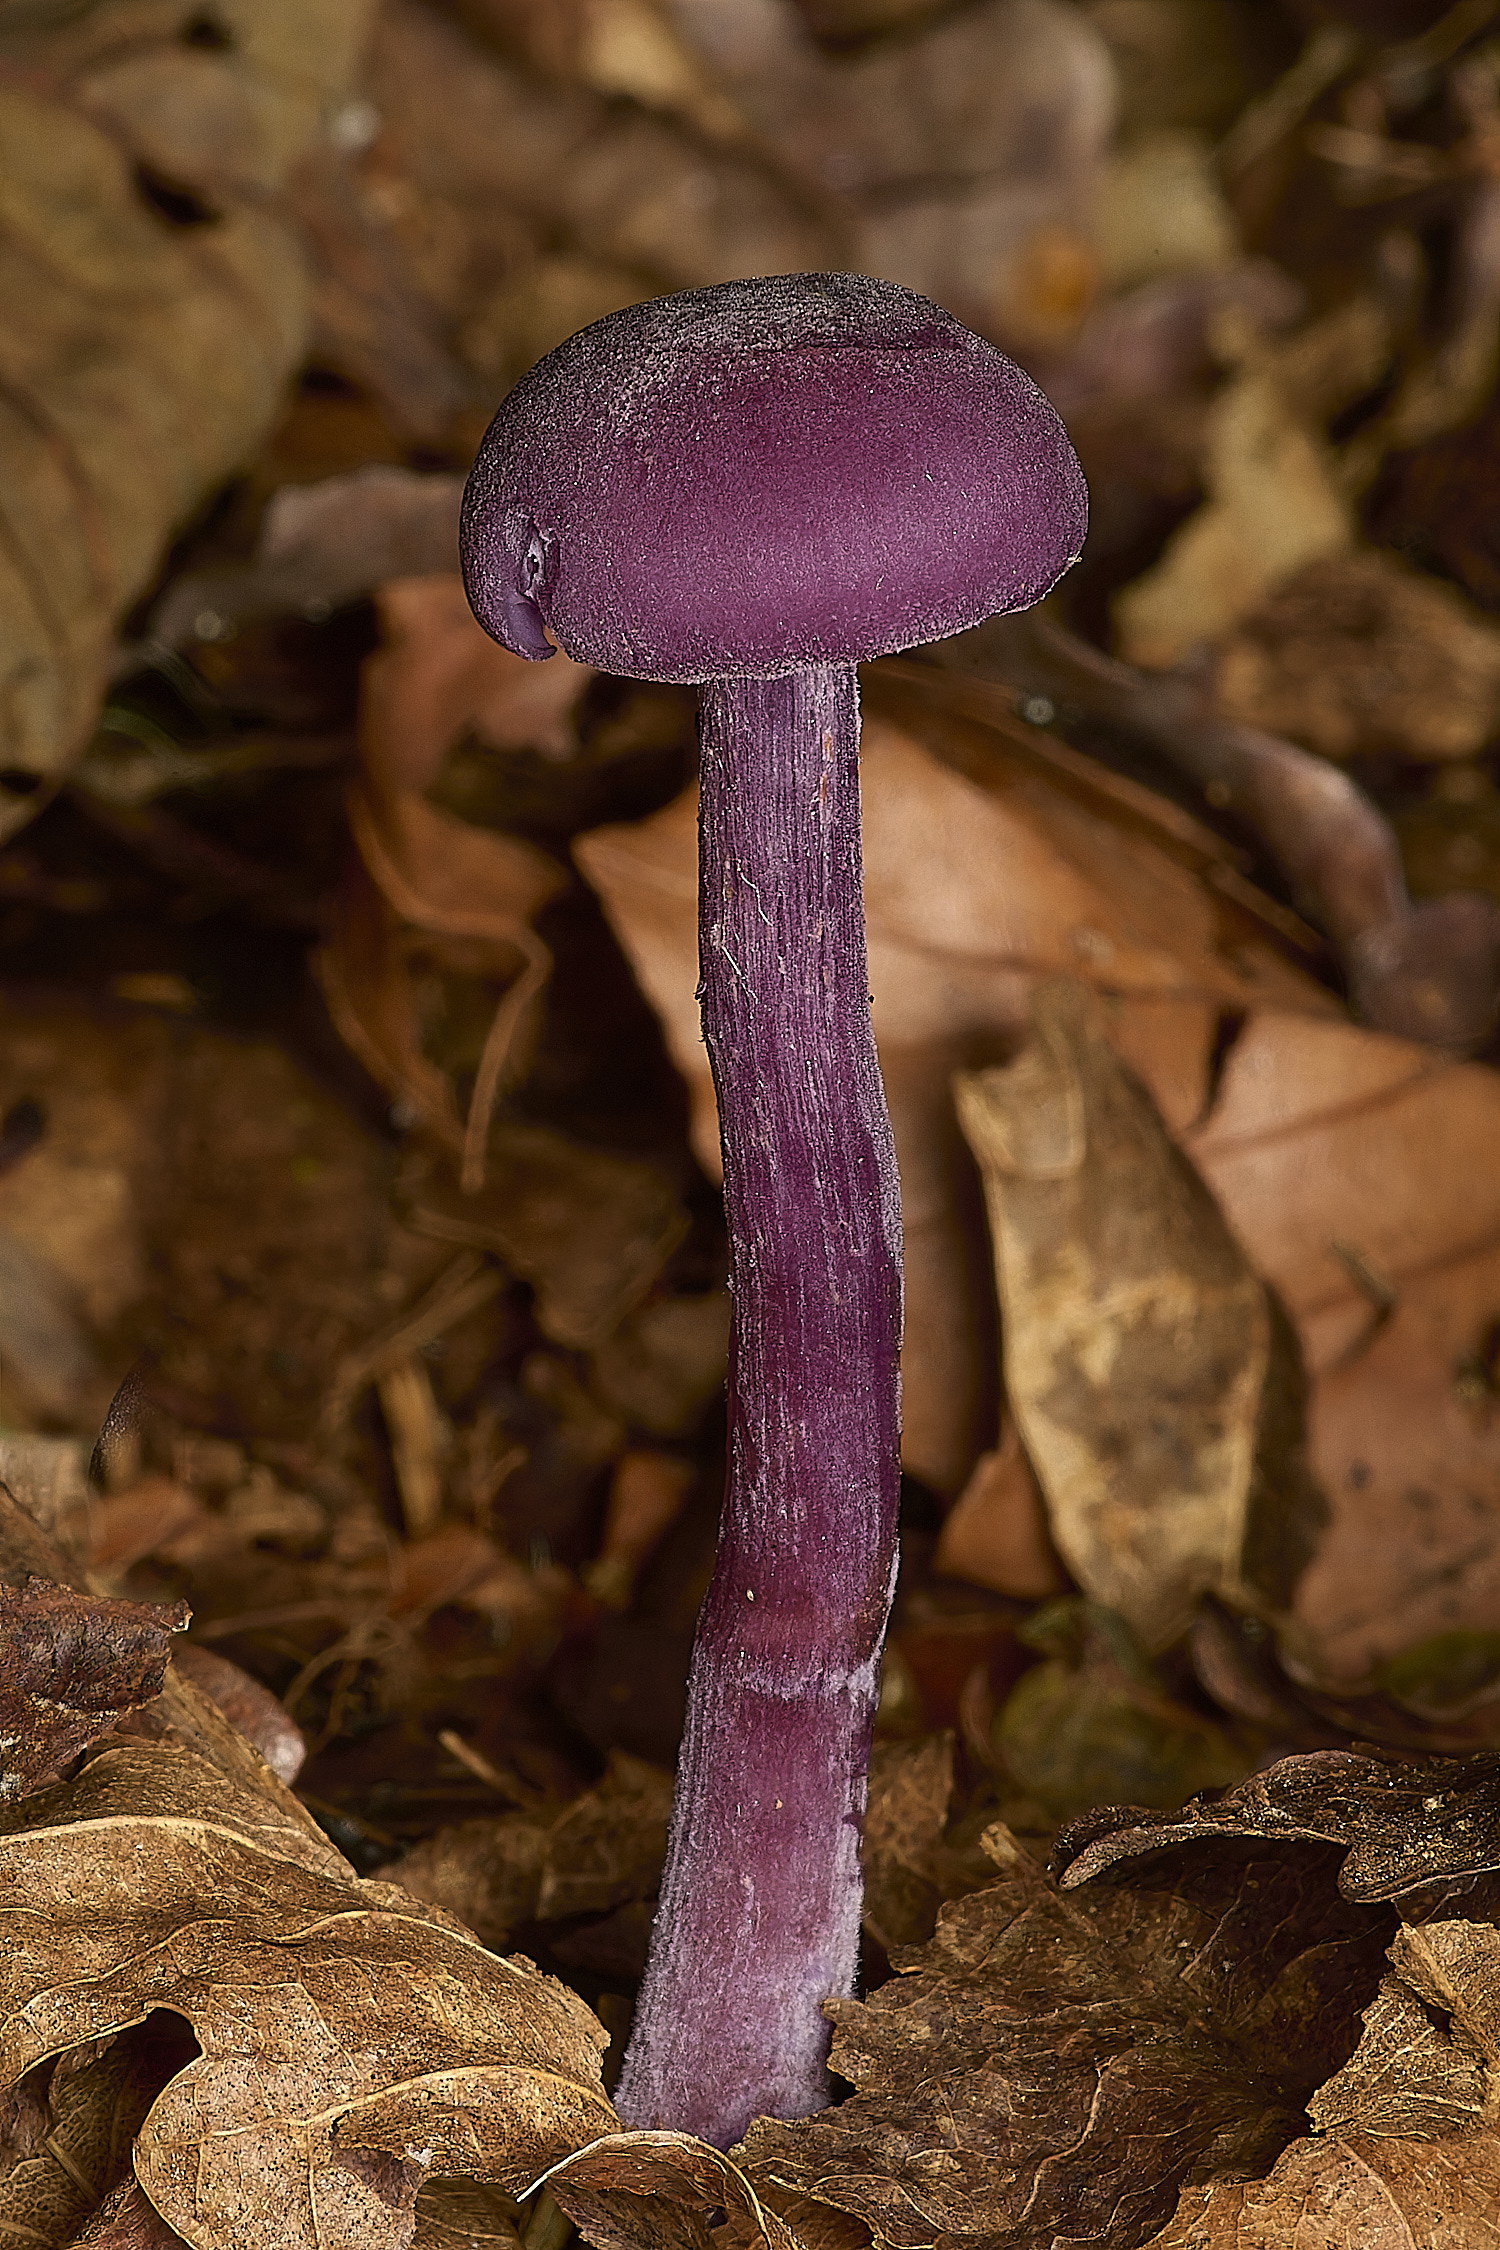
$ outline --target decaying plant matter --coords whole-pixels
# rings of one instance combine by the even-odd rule
[[[312,0],[14,0],[0,7],[0,458],[0,1241],[1,2231],[45,2250],[567,2250],[726,2250],[1368,2250],[1500,2250],[1495,1765],[1500,1742],[1500,1083],[1494,1022],[1500,882],[1495,166],[1500,11],[1481,0]],[[841,889],[843,1075],[757,1043],[794,939],[741,799],[745,709],[853,711],[848,648],[805,683],[741,651],[636,678],[630,648],[569,638],[564,565],[622,560],[618,517],[500,527],[512,624],[572,649],[535,664],[476,622],[460,577],[459,498],[495,409],[578,330],[650,327],[658,301],[796,271],[964,324],[1051,400],[1091,489],[1083,555],[1024,621],[925,611],[858,675],[863,940]],[[856,419],[795,456],[814,495],[853,494],[859,534],[727,517],[711,571],[654,521],[635,613],[643,644],[733,610],[773,629],[868,563],[869,611],[969,557],[980,482],[944,500],[931,397],[866,458]],[[693,1634],[732,1685],[753,1612],[766,1669],[833,1651],[864,1699],[821,1765],[759,1712],[760,1788],[694,1826]],[[838,1898],[837,1968],[790,1931],[802,2099],[746,2088],[734,2036],[773,2017],[742,1878],[785,1905],[808,1870]],[[879,1507],[812,1553],[785,1633],[746,1523],[747,1438],[825,1528],[841,1461],[876,1460]],[[764,1318],[763,1214],[785,1183],[819,1293]],[[690,403],[663,435],[694,454],[680,494],[743,483],[746,447]],[[783,1852],[791,1770],[842,1776],[828,1845]],[[901,1178],[901,1434],[893,1437],[892,1221],[876,1062]],[[853,743],[842,740],[818,880],[854,866]],[[880,1384],[864,1386],[848,1245],[872,1246]],[[825,1154],[812,1181],[763,1128],[816,1110]],[[879,1217],[829,1230],[828,1182],[848,1159]],[[800,1395],[754,1389],[799,1335]],[[663,2041],[701,2108],[661,2097]]]

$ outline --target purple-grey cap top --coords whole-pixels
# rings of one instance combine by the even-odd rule
[[[620,675],[680,683],[861,661],[953,633],[1038,600],[1078,556],[1086,527],[1086,485],[1056,411],[1024,371],[934,303],[900,286],[857,274],[813,273],[731,282],[635,305],[583,329],[535,365],[510,392],[486,434],[465,491],[460,550],[474,613],[497,640],[527,657],[551,654],[544,626],[571,657]]]

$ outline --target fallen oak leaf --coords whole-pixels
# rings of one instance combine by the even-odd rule
[[[596,2075],[607,2036],[578,1998],[521,1961],[501,1962],[461,1928],[391,1885],[360,1883],[349,1869],[313,1864],[297,1838],[197,1757],[154,1744],[108,1749],[71,1785],[36,1795],[0,1826],[1,2006],[0,2077],[10,2083],[47,2056],[123,2029],[161,2007],[188,2018],[203,2053],[159,2095],[135,2143],[135,2173],[157,2209],[196,2250],[243,2242],[247,2228],[282,2246],[407,2245],[417,2193],[427,2173],[473,2176],[516,2188],[558,2154],[614,2122]]]
[[[863,2221],[887,2250],[1054,2250],[1058,2244],[1129,2250],[1169,2216],[1181,2181],[1210,2155],[1221,2169],[1266,2167],[1301,2127],[1306,2099],[1354,2047],[1360,2009],[1379,1980],[1388,1915],[1338,1899],[1333,1854],[1306,1844],[1133,1869],[1131,1884],[1066,1898],[998,1825],[985,1835],[1000,1881],[943,1908],[931,1945],[896,1956],[898,1975],[865,2002],[837,2002],[832,2067],[857,2088],[843,2104],[792,2126],[758,2119],[737,2154],[758,2191],[801,2195]]]

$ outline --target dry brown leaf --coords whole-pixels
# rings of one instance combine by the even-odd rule
[[[35,2148],[7,2168],[0,2184],[0,2232],[46,2244],[50,2250],[78,2239],[112,2241],[121,2194],[136,2185],[129,2173],[131,2146],[162,2086],[195,2055],[191,2035],[180,2021],[160,2013],[103,2041],[99,2052],[87,2048],[62,2056],[49,2072],[44,2065],[36,2077],[46,2077],[46,2134]]]
[[[877,666],[868,677],[862,760],[868,946],[877,1038],[901,1167],[908,1313],[903,1368],[906,1465],[944,1494],[958,1494],[994,1422],[985,1338],[992,1318],[969,1169],[947,1087],[954,1068],[1012,1050],[1025,1023],[1028,992],[1036,978],[1080,968],[1120,997],[1120,1043],[1137,1068],[1146,1068],[1174,1128],[1201,1112],[1218,1014],[1268,1003],[1330,1011],[1330,997],[1292,968],[1254,920],[1200,878],[1215,863],[1194,823],[1153,822],[1152,799],[1138,791],[1117,804],[1083,761],[1053,782],[1025,750],[986,734],[980,787],[879,714],[885,676]],[[696,796],[688,791],[649,820],[580,837],[574,849],[663,1024],[670,1050],[690,1092],[694,1148],[705,1168],[718,1173],[718,1121],[698,1017]],[[938,718],[935,725],[963,751],[964,727]]]
[[[805,2195],[861,2219],[893,2250],[1135,2243],[1171,2213],[1181,2179],[1209,2153],[1222,2169],[1266,2167],[1302,2126],[1303,2103],[1351,2047],[1359,2010],[1378,1980],[1388,1921],[1337,1901],[1332,1855],[1306,1845],[1136,1870],[1138,1885],[1061,1896],[1003,1828],[987,1835],[1001,1879],[942,1910],[933,1944],[897,1960],[901,1973],[865,2003],[836,2002],[832,2066],[858,2089],[845,2103],[794,2126],[757,2121],[739,2154],[753,2182]]]
[[[1500,1580],[1500,1479],[1493,1406],[1463,1383],[1500,1304],[1500,1174],[1488,1157],[1500,1133],[1500,1079],[1481,1066],[1446,1062],[1423,1048],[1348,1026],[1271,1013],[1253,1016],[1227,1059],[1211,1114],[1181,1140],[1257,1270],[1293,1316],[1309,1376],[1308,1459],[1331,1512],[1314,1557],[1298,1583],[1284,1650],[1310,1677],[1355,1688],[1392,1657],[1450,1631],[1491,1628]]]
[[[520,2250],[517,2203],[500,2189],[475,2181],[432,2182],[419,2192],[412,2250],[493,2250]]]
[[[309,1855],[197,1757],[138,1744],[104,1752],[73,1785],[36,1795],[4,1823],[7,2037],[0,2039],[0,2067],[10,2083],[43,2057],[119,2030],[162,2007],[189,2019],[203,2053],[160,2094],[134,2146],[135,2173],[158,2211],[198,2250],[258,2239],[285,2245],[406,2245],[418,2191],[428,2171],[520,2188],[551,2160],[614,2122],[597,2077],[606,2035],[576,1996],[521,1962],[499,1961],[459,1928],[389,1884],[364,1884]]]
[[[1450,587],[1380,552],[1360,551],[1317,559],[1284,583],[1221,642],[1215,657],[1214,692],[1224,715],[1305,744],[1331,759],[1378,753],[1435,761],[1473,757],[1491,740],[1500,721],[1500,633]]]
[[[290,1788],[306,1759],[306,1740],[275,1694],[236,1664],[212,1650],[187,1642],[173,1651],[174,1669],[217,1707],[228,1723],[253,1746],[276,1777]]]
[[[954,1746],[952,1734],[937,1734],[912,1742],[877,1742],[871,1756],[868,1808],[860,1847],[864,1881],[863,1926],[888,1952],[922,1943],[931,1937],[939,1905],[955,1891],[943,1882],[948,1870],[940,1851],[954,1785]]]
[[[549,1337],[570,1348],[596,1348],[615,1333],[644,1298],[687,1229],[686,1211],[661,1170],[653,1164],[593,1148],[548,1128],[507,1120],[493,1128],[488,1138],[484,1185],[465,1194],[433,1167],[413,1162],[398,1192],[411,1226],[424,1233],[495,1253],[536,1291],[538,1324]]]
[[[1364,2011],[1364,2030],[1353,2057],[1311,2098],[1307,2109],[1317,2131],[1337,2136],[1352,2131],[1385,2139],[1442,2140],[1476,2129],[1485,2119],[1486,2072],[1470,2043],[1462,2043],[1399,1978],[1384,1978],[1377,1997]]]
[[[803,2250],[797,2236],[760,2198],[746,2173],[729,2157],[690,2136],[671,2132],[618,2132],[581,2149],[546,2175],[545,2186],[587,2239],[601,2250],[709,2250],[714,2243],[726,2250]]]
[[[1000,1301],[1007,1395],[1047,1500],[1051,1533],[1075,1580],[1094,1601],[1122,1614],[1150,1651],[1167,1646],[1185,1631],[1204,1592],[1236,1605],[1283,1610],[1321,1520],[1318,1499],[1299,1469],[1300,1374],[1263,1288],[1202,1182],[1171,1139],[1146,1090],[1106,1042],[1097,1011],[1076,982],[1042,984],[1032,999],[1038,1038],[1014,1064],[954,1081],[959,1116],[985,1182]]]
[[[267,501],[254,561],[237,567],[184,574],[174,579],[150,615],[149,637],[169,647],[227,638],[243,624],[279,615],[324,620],[334,608],[370,594],[383,583],[456,571],[460,477],[420,473],[387,464],[374,464],[311,484],[282,486]]]
[[[1378,378],[1387,348],[1383,325],[1375,310],[1354,301],[1279,348],[1255,338],[1244,321],[1226,314],[1218,327],[1221,349],[1239,365],[1207,413],[1203,475],[1209,498],[1168,541],[1158,561],[1114,600],[1113,615],[1121,653],[1129,662],[1168,671],[1254,611],[1273,588],[1318,558],[1340,553],[1354,542],[1354,518],[1319,423],[1334,407]]]
[[[1013,1419],[1006,1419],[999,1447],[980,1456],[966,1485],[943,1520],[933,1558],[933,1569],[1021,1600],[1038,1601],[1061,1592],[1066,1581],[1047,1527],[1045,1504]]]
[[[5,324],[0,447],[7,510],[0,562],[0,764],[26,778],[26,787],[0,791],[0,835],[12,831],[44,802],[30,776],[53,782],[82,748],[91,726],[116,618],[148,584],[168,535],[265,432],[308,334],[308,285],[300,242],[273,200],[294,156],[324,129],[324,108],[347,87],[370,12],[366,0],[227,0],[229,39],[219,51],[193,50],[181,41],[178,10],[148,17],[126,55],[113,51],[107,11],[51,40],[39,32],[17,39],[11,57],[23,73],[0,91],[6,219],[0,294],[19,314]]]
[[[628,1609],[639,1571],[680,1514],[697,1480],[697,1465],[679,1455],[634,1448],[620,1455],[613,1473],[603,1533],[597,1554],[580,1575],[589,1593],[608,1608]]]
[[[1286,2150],[1266,2180],[1254,2183],[1226,2182],[1184,2188],[1177,2215],[1145,2250],[1492,2250],[1500,2241],[1500,2137],[1493,2134],[1438,2143],[1375,2139],[1353,2134],[1328,2140],[1301,2140]]]
[[[1072,1597],[1052,1602],[1021,1625],[1016,1638],[1045,1657],[1017,1680],[988,1733],[1006,1775],[1049,1820],[1066,1820],[1107,1798],[1124,1796],[1146,1804],[1176,1806],[1196,1793],[1238,1782],[1253,1763],[1260,1740],[1234,1737],[1214,1719],[1172,1695],[1119,1614]]]
[[[654,1898],[659,1881],[672,1795],[671,1776],[617,1749],[602,1780],[550,1821],[539,1814],[516,1814],[442,1830],[396,1862],[388,1872],[399,1884],[462,1920],[493,1947],[507,1942],[518,1927],[533,1920],[558,1921],[581,1915],[604,1915],[627,1903]]]
[[[602,1913],[627,1900],[654,1897],[666,1848],[667,1823],[672,1801],[672,1776],[617,1749],[601,1782],[560,1816],[549,1833],[537,1909],[541,1919],[559,1919],[579,1913]]]
[[[171,1656],[171,1636],[186,1629],[190,1614],[186,1603],[156,1606],[83,1594],[33,1577],[21,1586],[0,1584],[0,1740],[0,1802],[23,1795],[55,1779],[88,1744],[111,1732],[123,1712],[138,1709],[160,1695]]]
[[[499,1951],[511,1942],[515,1931],[534,1917],[547,1843],[546,1825],[528,1814],[514,1813],[498,1819],[467,1822],[439,1830],[384,1870],[388,1878],[424,1901],[442,1908],[475,1932],[490,1949]]]
[[[536,914],[566,886],[566,874],[554,859],[521,840],[459,820],[424,797],[454,741],[467,729],[500,742],[556,729],[588,673],[559,655],[540,689],[528,677],[537,670],[490,640],[474,621],[456,576],[396,581],[381,590],[385,646],[366,666],[361,721],[362,778],[350,792],[350,818],[369,883],[354,885],[322,960],[325,988],[340,1031],[377,1077],[412,1102],[431,1128],[461,1151],[464,1186],[482,1185],[489,1119],[550,968],[550,954],[531,926]],[[506,987],[480,1057],[466,1127],[461,1126],[449,1081],[421,1052],[417,1002],[408,964],[414,944],[454,946],[459,965],[500,976]]]
[[[184,2240],[156,2211],[132,2176],[111,2191],[74,2240],[79,2250],[123,2250],[172,2250]]]

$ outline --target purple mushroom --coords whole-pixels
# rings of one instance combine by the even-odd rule
[[[1087,518],[1084,481],[1059,419],[1027,375],[937,306],[903,288],[855,274],[812,273],[733,282],[634,306],[584,329],[536,365],[511,392],[487,433],[466,490],[461,538],[468,595],[486,630],[518,654],[549,656],[549,634],[574,658],[631,678],[701,683],[700,1001],[721,1118],[734,1311],[728,1392],[729,1462],[716,1569],[699,1618],[661,1904],[617,2104],[630,2125],[682,2129],[728,2147],[755,2116],[802,2117],[828,2102],[826,1998],[851,1993],[857,1965],[867,1763],[897,1551],[901,1250],[898,1177],[871,1026],[862,907],[856,664],[1035,602],[1079,554]]]

